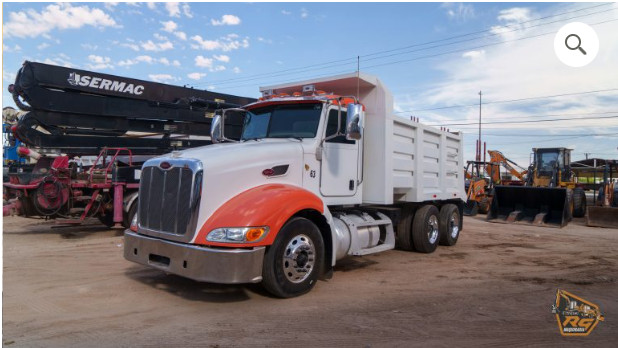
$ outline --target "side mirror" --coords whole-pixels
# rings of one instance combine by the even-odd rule
[[[211,124],[211,128],[210,132],[211,140],[214,143],[219,143],[223,142],[224,139],[223,134],[222,119],[223,115],[216,115],[212,120]]]
[[[347,110],[346,121],[346,132],[345,132],[347,140],[357,140],[361,139],[362,135],[363,119],[363,106],[360,104],[348,104]]]
[[[242,132],[242,125],[246,112],[244,109],[232,108],[231,109],[217,110],[221,114],[217,114],[213,119],[211,123],[211,141],[214,143],[219,143],[227,141],[230,142],[237,142],[240,137],[240,132]],[[226,124],[231,127],[232,138],[226,137],[225,128]]]

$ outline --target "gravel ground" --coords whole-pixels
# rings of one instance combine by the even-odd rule
[[[494,224],[483,221],[483,216],[465,217],[464,228],[458,244],[453,247],[440,247],[434,254],[422,254],[397,250],[344,260],[337,266],[333,279],[319,282],[312,292],[304,296],[284,300],[272,298],[257,285],[234,286],[199,283],[124,261],[122,231],[109,230],[94,223],[78,227],[52,228],[53,222],[7,216],[3,222],[4,261],[3,298],[3,345],[9,347],[120,347],[335,346],[368,347],[393,346],[546,346],[585,345],[591,347],[614,347],[618,339],[618,230],[586,227],[581,220],[576,220],[563,229]],[[551,309],[558,287],[599,305],[606,318],[588,337],[562,337]]]

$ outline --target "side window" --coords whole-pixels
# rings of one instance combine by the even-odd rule
[[[327,137],[336,133],[338,124],[337,119],[338,113],[339,113],[337,109],[332,109],[329,113],[326,130],[326,137]],[[341,135],[326,141],[328,143],[356,144],[356,140],[346,140],[345,135]],[[340,131],[345,133],[345,128],[346,116],[347,112],[344,110],[342,110],[341,115],[341,127]]]

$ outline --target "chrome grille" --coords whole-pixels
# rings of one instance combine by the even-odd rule
[[[191,237],[190,232],[194,230],[197,222],[197,214],[200,198],[202,175],[202,167],[200,162],[195,160],[159,159],[153,159],[145,163],[141,175],[139,194],[139,223],[138,227],[141,233],[152,235],[176,236],[178,240],[185,240],[184,236]],[[165,169],[160,166],[164,162],[170,163],[169,168]]]

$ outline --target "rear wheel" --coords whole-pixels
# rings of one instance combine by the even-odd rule
[[[439,225],[439,211],[434,205],[425,205],[416,212],[414,217],[412,229],[412,236],[414,248],[416,251],[424,253],[431,253],[437,248],[440,234]]]
[[[573,217],[584,217],[586,210],[586,196],[584,190],[580,188],[575,188],[573,191]]]
[[[404,205],[401,210],[401,218],[397,227],[397,245],[400,249],[408,251],[414,250],[411,232],[411,227],[414,214],[413,208],[409,205]]]
[[[457,206],[453,204],[446,204],[441,208],[439,218],[440,245],[452,246],[456,244],[461,230],[461,217]]]
[[[267,291],[278,297],[286,298],[298,296],[308,292],[314,287],[323,268],[324,260],[324,243],[319,230],[315,224],[306,218],[296,217],[290,220],[283,226],[274,242],[267,251],[264,258],[262,275],[263,279],[262,284]]]

